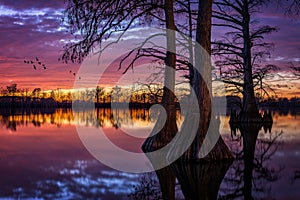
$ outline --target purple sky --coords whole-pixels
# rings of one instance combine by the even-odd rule
[[[70,36],[61,25],[61,17],[65,6],[64,1],[34,0],[0,0],[0,42],[1,46],[0,51],[0,72],[1,78],[0,83],[0,87],[5,87],[11,83],[17,83],[19,87],[28,88],[40,87],[44,89],[71,88],[75,78],[68,70],[77,71],[79,65],[68,65],[58,61],[59,56],[61,55],[64,44]],[[262,13],[255,16],[262,24],[267,25],[276,26],[280,29],[278,32],[266,37],[266,41],[274,42],[275,47],[269,62],[278,64],[282,68],[281,74],[289,73],[286,69],[287,63],[291,61],[296,64],[300,64],[300,19],[294,21],[283,15],[284,11],[274,6],[269,6],[269,8],[264,8]],[[300,85],[299,81],[287,81],[288,87],[284,87],[280,90],[283,95],[290,96],[300,96]],[[32,66],[24,63],[23,59],[33,59],[37,56],[47,65],[47,71],[40,68],[34,70]],[[213,37],[219,36],[222,31],[214,28]],[[285,81],[277,82],[281,85]]]

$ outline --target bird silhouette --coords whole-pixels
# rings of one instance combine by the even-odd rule
[[[74,72],[71,71],[73,70],[69,70],[69,73],[72,73],[74,77],[75,75],[76,77],[76,73]],[[78,77],[79,80],[81,80],[81,77]]]
[[[35,71],[36,70],[38,69],[37,63],[39,65],[45,70],[47,69],[46,65],[39,60],[38,57],[34,57],[36,58],[32,60],[24,60],[24,63],[27,64],[32,64],[32,65]]]

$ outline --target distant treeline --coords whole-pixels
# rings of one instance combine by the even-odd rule
[[[53,108],[61,106],[68,106],[69,102],[64,102],[60,103],[56,102],[53,98],[44,98],[32,97],[12,96],[1,96],[0,99],[0,107],[3,108]]]
[[[53,99],[55,98],[41,98],[31,97],[9,96],[1,96],[0,99],[0,108],[2,109],[13,108],[70,108],[73,106],[71,105],[78,107],[91,107],[91,105],[97,108],[104,108],[119,107],[123,108],[126,106],[129,106],[131,108],[149,108],[155,103],[143,102],[131,102],[127,105],[127,103],[121,102],[114,102],[113,104],[110,102],[103,102],[99,103],[91,101],[81,101],[77,100],[73,102],[71,101],[66,101],[58,102]]]
[[[266,100],[262,102],[259,103],[259,108],[262,110],[276,111],[277,112],[281,115],[286,115],[289,113],[293,115],[296,115],[300,113],[300,98],[293,98],[289,99],[285,98],[280,98],[276,100]]]
[[[98,103],[93,101],[83,101],[77,100],[73,102],[71,100],[58,102],[52,97],[46,98],[31,97],[11,96],[0,96],[0,110],[6,109],[17,108],[32,109],[39,108],[43,109],[54,108],[64,108],[81,107],[85,108],[86,107],[93,108],[91,107],[100,108],[127,108],[125,107],[134,108],[149,108],[156,103],[154,102],[147,101],[141,102],[132,101],[128,103],[126,102],[115,102],[111,103],[110,101],[106,102],[102,102]],[[267,100],[261,101],[263,102],[258,102],[259,108],[263,110],[272,110],[276,111],[285,110],[288,112],[288,110],[293,110],[296,112],[300,111],[300,98],[293,98],[289,99],[285,98],[278,98],[280,99]],[[226,96],[227,104],[227,114],[230,114],[232,110],[239,112],[242,102],[241,98],[237,96]],[[217,97],[213,100],[218,102],[222,97]],[[177,103],[177,108],[180,109],[179,103]]]
[[[280,98],[275,100],[269,99],[271,100],[265,100],[259,103],[260,106],[263,107],[288,107],[293,108],[300,107],[300,98],[297,98],[295,97],[290,99],[286,98]]]

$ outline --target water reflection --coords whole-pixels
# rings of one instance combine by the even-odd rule
[[[190,163],[178,161],[171,165],[159,170],[154,173],[150,173],[143,177],[140,181],[139,185],[135,186],[133,192],[129,195],[133,199],[164,199],[168,200],[179,199],[187,199],[191,200],[202,199],[217,199],[220,186],[225,175],[227,171],[231,164],[231,162],[217,163]]]
[[[236,159],[225,178],[223,182],[223,188],[221,189],[220,196],[221,199],[233,199],[237,198],[250,199],[265,198],[271,190],[269,182],[273,182],[278,180],[282,167],[269,164],[272,158],[280,146],[281,146],[280,137],[282,133],[273,134],[269,132],[265,132],[264,138],[258,138],[260,129],[262,128],[262,124],[231,124],[231,125],[236,135],[238,129],[240,132],[240,137],[235,138],[236,145],[233,149]],[[269,122],[264,129],[271,129]]]
[[[152,173],[152,180],[148,177],[148,182],[142,182],[140,186],[135,188],[132,197],[142,196],[147,199],[151,199],[151,193],[146,192],[151,184],[157,184],[150,187],[157,188],[159,184],[161,193],[151,191],[156,194],[160,194],[162,199],[177,199],[176,195],[176,187],[175,180],[177,180],[185,200],[186,199],[264,199],[269,197],[271,190],[270,182],[274,182],[279,181],[281,173],[284,168],[271,162],[276,152],[282,146],[281,137],[283,132],[275,133],[271,133],[272,125],[270,122],[262,124],[231,124],[231,132],[233,137],[230,146],[234,153],[236,158],[234,162],[210,163],[191,163],[183,162],[179,160],[171,165],[160,170],[156,171],[156,177]],[[259,133],[262,128],[266,131],[263,133]],[[297,177],[296,171],[294,177]]]
[[[17,131],[17,127],[32,125],[36,127],[40,127],[43,125],[50,124],[55,125],[59,127],[63,125],[75,125],[75,123],[85,126],[104,127],[113,127],[117,129],[123,126],[140,126],[138,127],[148,126],[154,123],[155,112],[150,119],[149,110],[143,109],[132,109],[128,110],[124,109],[120,110],[113,110],[105,108],[101,109],[89,110],[78,110],[74,112],[70,109],[38,110],[13,110],[9,112],[0,112],[0,126],[11,130],[12,131]]]
[[[103,127],[113,134],[117,144],[122,144],[130,148],[140,149],[142,141],[135,143],[119,134],[121,127],[150,127],[154,125],[156,119],[145,109],[119,110],[102,109],[94,110],[80,110],[73,112],[67,109],[50,110],[13,110],[0,112],[0,198],[21,198],[78,199],[95,198],[107,199],[126,198],[135,199],[271,199],[296,199],[300,197],[300,193],[298,189],[300,185],[299,171],[300,142],[299,127],[299,115],[273,113],[273,124],[266,124],[262,127],[254,125],[234,125],[230,131],[229,126],[225,126],[222,135],[224,139],[234,153],[236,158],[233,163],[193,164],[177,162],[160,171],[146,174],[134,174],[119,172],[104,166],[92,157],[86,150],[77,136],[74,124],[79,123],[83,126]]]
[[[176,176],[181,187],[182,192],[186,200],[187,199],[217,199],[218,195],[219,188],[224,177],[228,169],[231,164],[230,162],[218,163],[187,163],[177,162],[172,165],[173,172]]]
[[[31,171],[27,171],[28,175],[24,178],[16,175],[17,171],[12,171],[11,178],[5,180],[6,176],[2,176],[1,179],[6,182],[1,184],[1,190],[0,198],[31,199],[35,198],[40,199],[40,198],[47,199],[97,199],[101,198],[106,199],[113,199],[115,196],[124,197],[129,193],[132,186],[137,184],[138,174],[131,174],[114,171],[101,167],[97,161],[93,160],[68,160],[68,161],[47,166],[42,169],[34,168],[37,172]],[[14,184],[10,182],[12,181],[19,182]],[[10,180],[14,178],[20,178],[15,180]],[[26,171],[21,171],[25,173]]]
[[[161,194],[160,186],[158,180],[155,175],[156,174],[150,173],[144,173],[139,179],[137,184],[133,186],[133,191],[127,196],[131,199],[138,200],[144,199],[148,199],[157,200],[162,199],[162,192]]]

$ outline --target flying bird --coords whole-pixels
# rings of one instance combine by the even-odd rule
[[[74,72],[71,71],[73,70],[69,70],[69,73],[72,73],[74,77],[75,75],[76,77],[76,73]],[[81,80],[81,77],[78,77],[79,80]]]
[[[34,57],[36,58],[32,60],[24,60],[24,63],[28,64],[32,64],[32,65],[35,71],[36,69],[37,71],[37,67],[38,67],[36,64],[40,65],[45,71],[47,69],[46,65],[39,60],[38,57]]]

